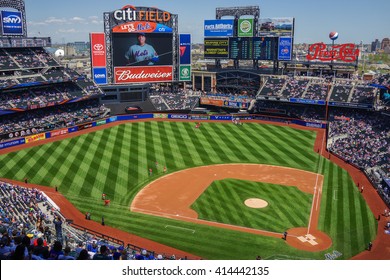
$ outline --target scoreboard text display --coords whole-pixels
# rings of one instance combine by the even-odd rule
[[[204,41],[204,58],[229,58],[229,39],[227,38],[205,38]]]
[[[255,37],[253,42],[254,51],[253,52],[255,61],[256,60],[272,60],[276,59],[276,56],[278,44],[278,38],[276,37]]]
[[[233,37],[229,38],[229,57],[230,59],[251,60],[253,59],[253,42],[252,37]]]

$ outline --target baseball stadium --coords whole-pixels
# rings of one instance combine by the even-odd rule
[[[321,43],[310,46],[305,62],[295,63],[292,59],[295,20],[291,18],[262,19],[258,7],[216,8],[216,19],[205,20],[204,58],[215,61],[207,70],[192,70],[191,35],[178,33],[178,15],[156,8],[127,6],[104,13],[104,32],[90,34],[91,75],[61,66],[59,57],[49,52],[51,38],[28,38],[24,1],[1,1],[2,32],[0,40],[0,128],[1,260],[40,259],[84,259],[98,259],[157,260],[161,259],[222,260],[390,260],[390,122],[390,73],[361,78],[357,74],[359,47],[348,45],[349,51],[326,60],[326,54],[317,51]],[[130,46],[125,41],[138,46],[131,47],[134,62],[122,61]],[[149,29],[129,30],[132,22],[147,23]],[[332,31],[329,37],[333,48],[338,34]],[[251,20],[239,16],[253,14]],[[230,20],[221,19],[227,15],[235,16]],[[222,67],[227,60],[231,67]],[[225,26],[216,32],[215,26]],[[264,62],[271,67],[260,67]]]

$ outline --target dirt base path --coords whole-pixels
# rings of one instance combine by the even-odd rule
[[[313,194],[313,204],[308,228],[305,228],[304,232],[293,229],[287,231],[293,233],[287,243],[299,249],[311,251],[321,251],[330,247],[332,243],[330,238],[324,233],[318,232],[317,227],[320,208],[319,204],[323,182],[323,176],[315,173],[291,168],[276,166],[253,164],[222,164],[218,165],[205,166],[188,169],[169,174],[154,181],[142,189],[136,196],[131,205],[131,211],[179,220],[245,232],[275,237],[279,238],[283,237],[283,233],[279,233],[208,221],[198,219],[198,214],[193,210],[190,207],[196,200],[207,188],[213,181],[229,178],[261,182],[298,187],[301,191]],[[311,242],[306,241],[308,235],[315,241]],[[296,238],[296,242],[291,241]]]

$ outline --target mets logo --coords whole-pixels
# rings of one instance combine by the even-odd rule
[[[102,51],[104,47],[103,46],[102,44],[95,44],[93,47],[94,50],[97,51]]]

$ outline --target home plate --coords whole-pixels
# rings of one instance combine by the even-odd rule
[[[304,243],[307,242],[312,245],[314,246],[319,244],[314,240],[316,239],[313,235],[309,234],[308,234],[304,236],[301,236],[297,237],[300,241]]]

